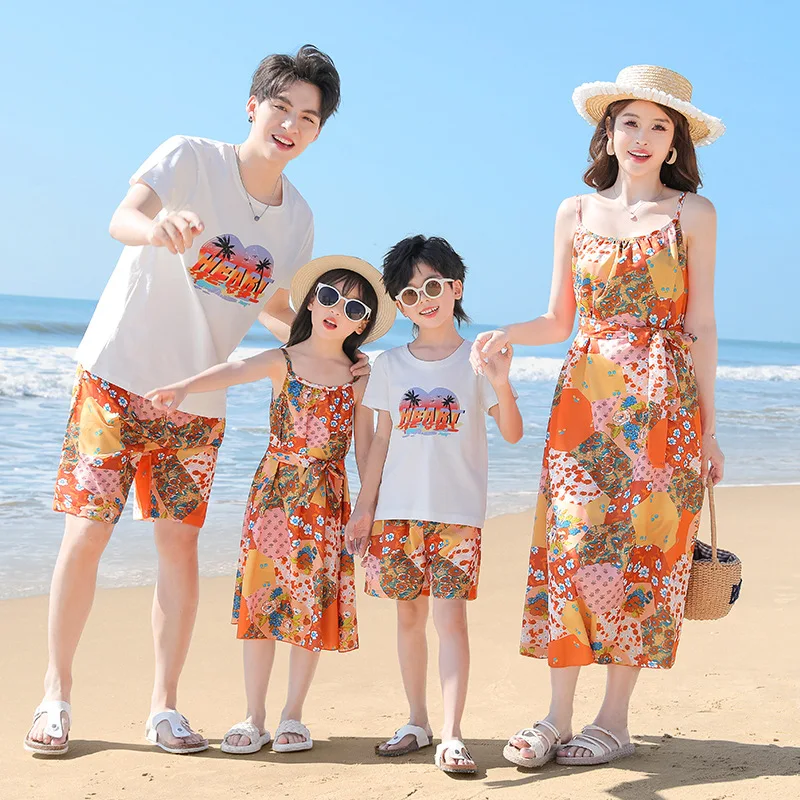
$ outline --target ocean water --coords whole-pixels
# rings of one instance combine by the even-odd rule
[[[0,296],[0,580],[0,598],[46,592],[63,529],[63,517],[51,510],[52,493],[75,368],[74,353],[95,304],[89,301]],[[717,385],[718,437],[727,458],[725,484],[771,484],[800,482],[800,344],[722,340]],[[267,445],[270,389],[266,382],[235,387],[229,393],[228,426],[218,465],[207,524],[200,538],[201,572],[205,575],[233,574],[245,501],[253,473]],[[531,508],[535,501],[544,437],[555,382],[568,344],[543,348],[516,348],[512,374],[525,424],[525,438],[517,445],[506,444],[490,425],[489,516]],[[129,505],[101,562],[100,584],[108,587],[152,582],[156,574],[151,524],[132,521]],[[277,344],[267,331],[256,324],[236,354],[247,355]],[[383,349],[409,341],[410,329],[402,319],[379,344]],[[463,334],[469,338],[490,326],[470,326]],[[351,455],[349,464],[353,491],[358,486]]]

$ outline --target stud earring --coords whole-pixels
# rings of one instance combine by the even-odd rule
[[[678,155],[677,149],[673,147],[670,151],[670,155],[668,159],[664,162],[669,165],[672,165],[676,163]]]
[[[253,123],[254,119],[252,115],[249,115],[248,119],[250,123]]]

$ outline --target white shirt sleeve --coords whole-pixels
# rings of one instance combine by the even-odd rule
[[[303,242],[299,249],[295,258],[288,269],[281,269],[275,283],[276,288],[290,289],[292,280],[299,269],[311,260],[312,256],[314,240],[314,224],[312,216],[308,224],[308,228]]]
[[[389,379],[387,365],[387,360],[382,353],[376,359],[372,367],[368,382],[362,402],[363,405],[376,411],[391,411],[389,393]]]
[[[165,209],[178,210],[185,208],[196,188],[198,173],[198,160],[192,145],[185,136],[173,136],[156,149],[131,177],[130,182],[131,186],[141,181],[155,191]]]

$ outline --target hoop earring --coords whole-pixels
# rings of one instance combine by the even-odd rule
[[[607,141],[605,149],[606,149],[606,153],[610,156],[612,156],[615,154],[614,151],[613,144],[610,138]]]
[[[664,162],[669,165],[673,165],[676,163],[678,155],[677,149],[673,147],[670,151],[670,157]]]

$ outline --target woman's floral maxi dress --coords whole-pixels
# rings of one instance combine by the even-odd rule
[[[281,392],[270,404],[270,445],[256,472],[247,505],[235,589],[232,623],[237,625],[237,638],[250,639],[266,638],[284,641],[313,651],[328,650],[350,651],[358,648],[353,557],[343,547],[343,530],[350,513],[349,495],[344,460],[352,438],[354,406],[353,384],[331,387],[315,385],[296,376],[287,354],[287,375]]]
[[[548,428],[530,561],[521,643],[522,654],[546,659],[553,668],[598,663],[657,668],[672,667],[681,627],[694,541],[703,497],[700,450],[701,440],[698,394],[689,347],[693,339],[682,330],[689,291],[686,250],[680,224],[683,193],[671,223],[649,235],[623,240],[595,235],[583,226],[578,198],[578,220],[573,249],[573,276],[580,326],[558,380]]]

